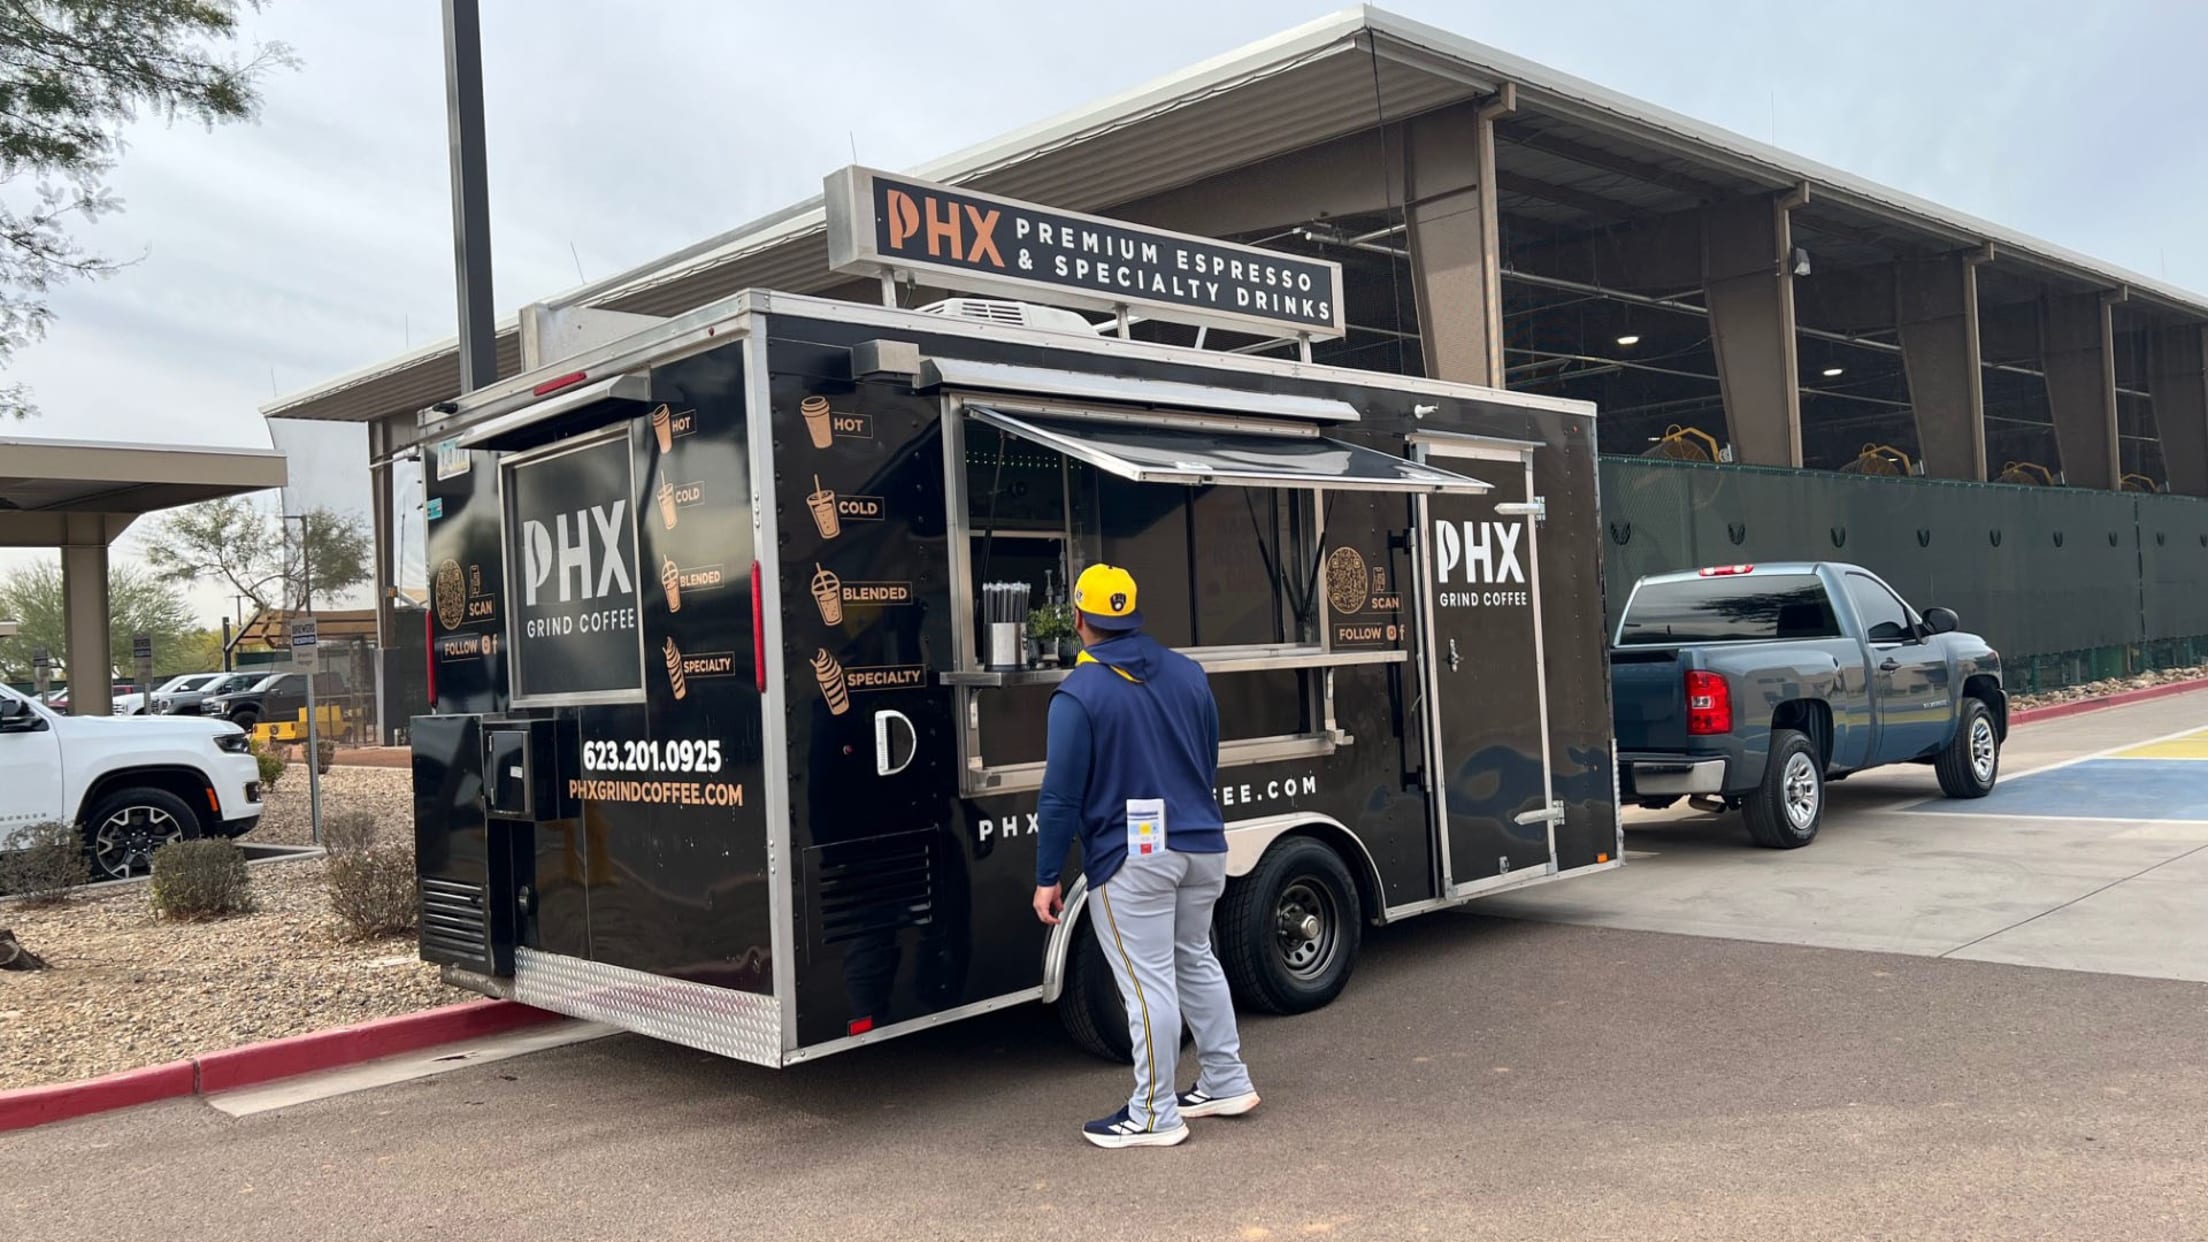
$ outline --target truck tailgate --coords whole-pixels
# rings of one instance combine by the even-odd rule
[[[1617,750],[1622,753],[1645,751],[1670,753],[1685,752],[1688,742],[1685,713],[1683,668],[1677,648],[1622,648],[1613,650],[1610,657]]]

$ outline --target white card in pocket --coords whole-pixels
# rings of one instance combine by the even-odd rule
[[[1139,858],[1164,853],[1166,840],[1165,805],[1163,799],[1130,799],[1126,801],[1127,824],[1127,853],[1130,858]]]

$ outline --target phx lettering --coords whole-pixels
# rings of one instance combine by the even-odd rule
[[[997,247],[994,234],[1002,213],[997,208],[984,211],[973,204],[940,200],[932,194],[924,194],[917,200],[905,190],[889,189],[886,196],[890,252],[901,252],[916,235],[920,236],[928,256],[1004,269],[1007,265]]]

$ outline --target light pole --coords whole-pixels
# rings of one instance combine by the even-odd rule
[[[321,801],[319,787],[319,738],[316,684],[319,668],[318,652],[305,671],[306,689],[310,802],[310,839],[315,844],[320,845]],[[301,524],[300,551],[301,560],[300,583],[303,610],[309,618],[313,618],[309,514],[284,514],[284,522],[296,520]]]

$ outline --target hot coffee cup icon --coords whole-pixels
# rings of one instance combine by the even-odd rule
[[[839,626],[843,618],[843,609],[840,591],[840,578],[816,563],[816,572],[811,581],[811,590],[824,625]]]
[[[818,396],[807,396],[800,402],[800,410],[809,438],[816,449],[824,450],[831,447],[833,436],[832,416],[828,399]]]
[[[663,559],[663,565],[660,577],[670,613],[679,612],[681,607],[680,588],[680,572],[678,566],[670,559]]]
[[[678,701],[686,698],[687,688],[682,653],[671,637],[664,641],[663,655],[673,695]]]
[[[812,669],[831,714],[838,717],[846,713],[849,707],[848,692],[842,666],[826,649],[818,649],[811,662]]]
[[[671,482],[662,482],[656,493],[657,504],[664,528],[670,531],[676,527],[678,517],[675,499],[675,490]]]
[[[840,533],[840,519],[837,509],[837,497],[835,492],[821,488],[819,475],[814,476],[815,490],[806,499],[822,539],[835,539]]]
[[[651,412],[649,420],[661,454],[670,453],[672,446],[671,408],[663,403]]]

